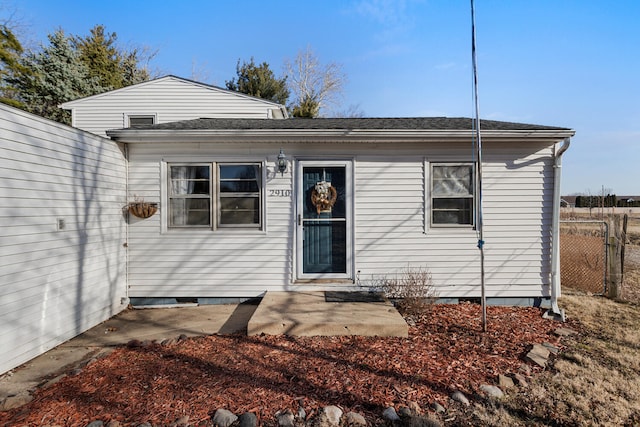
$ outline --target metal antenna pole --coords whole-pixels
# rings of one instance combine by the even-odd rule
[[[471,0],[472,36],[473,87],[475,110],[476,159],[477,163],[476,173],[477,179],[476,227],[478,238],[477,246],[480,251],[481,295],[482,321],[482,327],[483,333],[487,331],[486,297],[485,290],[485,265],[484,258],[483,221],[482,198],[482,146],[479,111],[478,84],[476,41],[475,12],[474,0]]]

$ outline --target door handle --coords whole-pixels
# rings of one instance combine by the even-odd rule
[[[302,223],[302,219],[301,214],[298,214],[298,225],[300,226]]]

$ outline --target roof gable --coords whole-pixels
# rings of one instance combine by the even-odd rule
[[[277,108],[285,107],[283,105],[267,100],[255,97],[215,86],[171,75],[168,75],[163,77],[147,81],[94,95],[70,101],[60,104],[60,108],[67,109],[72,109],[76,107],[106,98],[119,95],[124,92],[137,91],[152,90],[169,82],[187,85],[193,87],[201,88],[204,91],[216,92],[230,96],[242,98]]]

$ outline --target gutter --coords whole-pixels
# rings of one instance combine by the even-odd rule
[[[106,130],[107,136],[116,141],[129,143],[186,142],[247,142],[251,141],[260,142],[326,142],[347,141],[368,143],[375,142],[403,141],[434,142],[467,142],[474,137],[474,130],[411,129],[178,129],[127,129]],[[573,135],[573,131],[561,130],[512,130],[508,131],[500,130],[483,130],[483,138],[488,141],[515,142],[521,142],[525,139],[529,142],[547,142],[551,139],[560,139],[569,137]],[[282,122],[282,120],[273,120],[273,122]]]
[[[562,156],[570,145],[570,138],[567,137],[554,156],[554,184],[553,205],[552,228],[551,268],[551,307],[546,316],[565,322],[565,312],[558,305],[558,299],[561,295],[560,266],[560,244],[559,240],[560,232],[560,212],[561,190],[560,186],[561,182],[562,160]]]

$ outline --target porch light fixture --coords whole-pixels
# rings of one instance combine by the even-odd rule
[[[283,149],[280,149],[279,155],[277,157],[277,161],[276,163],[278,172],[280,172],[282,177],[287,168],[287,158],[285,154],[284,153]]]

